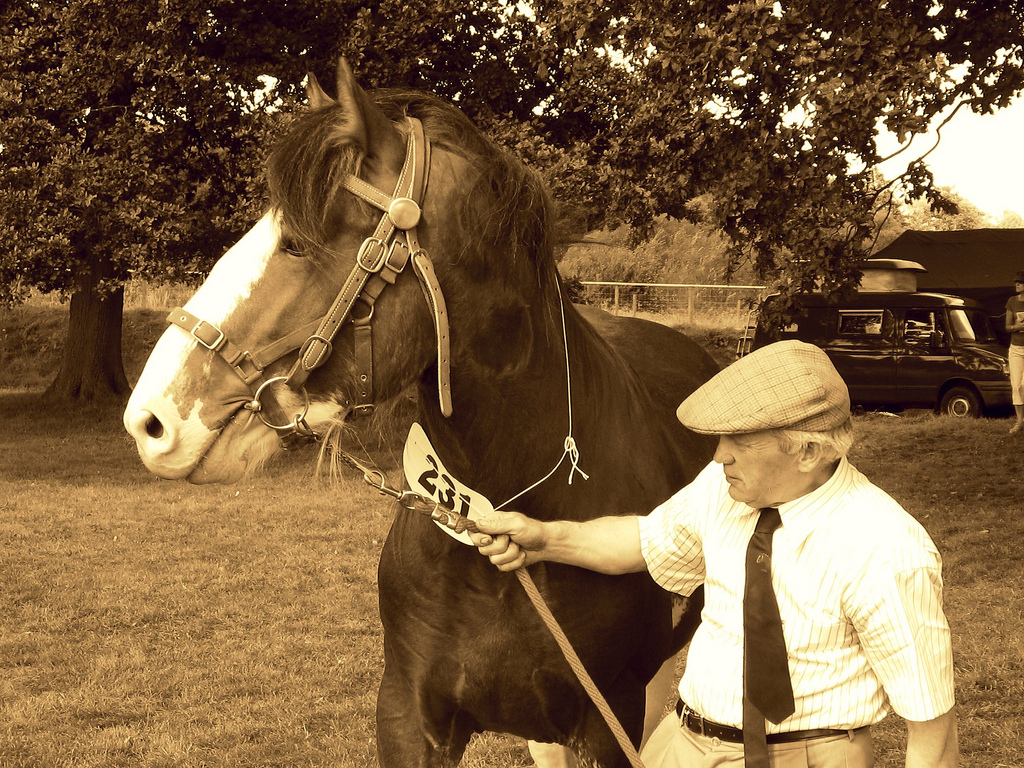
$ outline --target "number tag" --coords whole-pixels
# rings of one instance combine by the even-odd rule
[[[458,481],[445,468],[422,427],[415,421],[411,426],[404,449],[403,464],[406,478],[412,490],[427,495],[444,506],[471,519],[486,517],[494,508],[487,498]],[[439,528],[454,538],[466,544],[473,545],[468,532],[457,533],[435,521]]]

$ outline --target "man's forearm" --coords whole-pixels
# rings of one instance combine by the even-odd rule
[[[958,764],[958,744],[955,709],[933,720],[925,722],[907,721],[908,732],[906,768],[955,768]]]
[[[612,575],[644,571],[647,567],[641,552],[638,518],[634,516],[610,516],[584,522],[554,521],[545,523],[545,544],[537,554],[544,560],[569,564]]]

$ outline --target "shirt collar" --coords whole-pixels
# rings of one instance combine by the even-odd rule
[[[804,538],[821,525],[822,521],[821,517],[822,513],[826,514],[833,508],[829,502],[846,490],[853,478],[853,469],[847,458],[843,457],[830,477],[821,486],[797,499],[778,505],[783,526],[789,530],[792,537]],[[796,538],[792,539],[796,544]]]

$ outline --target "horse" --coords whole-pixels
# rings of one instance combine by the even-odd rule
[[[456,500],[462,487],[540,519],[583,520],[603,515],[646,514],[689,481],[712,456],[713,444],[681,427],[673,414],[678,403],[719,369],[710,355],[690,338],[663,325],[572,304],[554,260],[553,203],[536,173],[490,140],[455,106],[421,91],[363,91],[341,59],[334,99],[309,75],[309,103],[275,142],[266,165],[271,204],[264,216],[218,262],[185,307],[173,311],[128,401],[123,420],[146,467],[160,477],[229,484],[254,471],[291,440],[316,438],[373,407],[416,392],[417,420]],[[560,748],[589,765],[618,768],[627,758],[515,579],[425,517],[398,506],[380,557],[378,575],[385,658],[376,711],[378,758],[384,768],[457,765],[474,732],[504,732]],[[643,573],[612,577],[558,564],[539,564],[528,568],[549,607],[634,745],[644,730],[645,686],[688,640],[699,620],[702,594],[680,603]]]

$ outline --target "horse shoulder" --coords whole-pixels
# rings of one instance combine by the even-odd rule
[[[680,402],[719,370],[718,364],[706,350],[685,334],[662,324],[634,317],[617,316],[591,306],[580,305],[575,308],[587,323],[629,364],[643,384],[655,394],[671,397]]]
[[[714,449],[714,440],[708,436],[695,434],[681,425],[676,417],[676,410],[681,402],[720,369],[712,356],[697,343],[684,334],[661,324],[637,318],[615,316],[594,307],[575,306],[580,316],[633,374],[639,387],[651,402],[646,407],[654,418],[648,438],[655,442],[647,447],[648,454],[655,444],[662,444],[667,452],[663,459],[681,471],[681,476],[672,471],[672,484],[689,482],[710,459]]]

